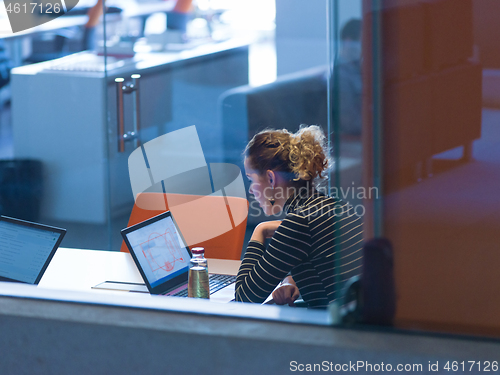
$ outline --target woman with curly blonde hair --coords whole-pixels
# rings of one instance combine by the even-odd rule
[[[300,295],[309,308],[323,308],[336,299],[337,282],[342,282],[359,273],[361,265],[362,224],[360,219],[346,203],[322,193],[317,184],[323,179],[330,165],[329,155],[323,131],[317,126],[304,126],[295,135],[285,130],[266,130],[256,134],[246,147],[244,164],[246,175],[251,182],[249,191],[255,198],[266,215],[277,214],[285,210],[286,216],[283,221],[269,221],[259,224],[254,230],[238,273],[235,294],[236,301],[262,303],[271,292],[275,303],[292,305]],[[269,245],[265,246],[266,239],[270,239]],[[342,261],[336,264],[336,258]]]

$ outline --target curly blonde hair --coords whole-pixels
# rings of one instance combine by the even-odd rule
[[[251,167],[261,173],[270,170],[291,174],[289,180],[301,183],[312,182],[316,184],[325,178],[325,173],[331,164],[325,135],[322,129],[318,126],[314,125],[308,126],[302,125],[298,131],[294,134],[285,129],[279,130],[267,129],[256,134],[248,144],[245,150],[245,154]]]

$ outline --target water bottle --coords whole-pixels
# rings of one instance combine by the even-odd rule
[[[209,291],[209,286],[208,263],[204,255],[204,247],[196,247],[191,250],[193,256],[190,262],[188,280],[188,297],[197,298],[202,298],[209,299],[210,292]]]

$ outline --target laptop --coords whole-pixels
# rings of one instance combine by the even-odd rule
[[[66,233],[65,229],[58,228],[4,216],[0,216],[0,281],[18,282],[36,285],[38,284]]]
[[[190,260],[192,255],[170,211],[168,211],[133,226],[123,229],[121,233],[133,259],[145,283],[150,294],[187,297],[187,289],[189,266]],[[232,286],[236,280],[235,275],[209,274],[210,295],[222,289]],[[231,292],[231,298],[226,299],[228,303],[235,295]],[[130,291],[140,291],[136,289]]]

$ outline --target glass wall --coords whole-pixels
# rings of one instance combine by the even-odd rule
[[[397,327],[499,336],[499,329],[497,296],[500,285],[496,276],[500,260],[499,214],[500,200],[497,187],[500,174],[498,83],[500,64],[498,53],[498,17],[500,10],[498,2],[469,0],[395,1],[364,1],[364,54],[370,58],[364,61],[363,77],[366,84],[363,128],[367,133],[364,158],[367,182],[381,187],[380,202],[372,202],[374,211],[367,229],[371,235],[384,235],[392,241],[397,292]]]
[[[231,117],[239,123],[231,123],[223,118],[227,115],[222,99],[232,88],[249,89],[249,78],[262,83],[273,79],[275,75],[275,60],[272,47],[272,37],[274,29],[274,8],[271,2],[250,3],[245,1],[232,3],[211,1],[200,2],[178,1],[170,4],[172,8],[144,16],[144,29],[131,40],[128,34],[117,35],[106,29],[107,59],[120,59],[120,46],[128,44],[132,55],[127,66],[107,70],[107,111],[110,202],[111,249],[123,248],[119,230],[137,221],[131,215],[135,197],[137,208],[142,208],[137,195],[144,193],[150,194],[167,193],[167,202],[161,201],[160,206],[143,208],[156,213],[169,208],[177,218],[189,216],[195,221],[201,214],[195,211],[187,213],[171,202],[188,195],[194,199],[213,194],[221,194],[214,172],[221,163],[235,162],[241,165],[242,144],[246,143],[246,128],[243,123],[245,116],[243,107],[234,110],[241,111]],[[257,22],[253,24],[242,21],[252,13]],[[187,6],[184,12],[176,7],[184,2]],[[262,9],[262,16],[255,16],[256,9]],[[170,137],[176,137],[175,144],[171,144]],[[245,198],[243,186],[239,195]],[[205,227],[214,217],[205,220]],[[264,63],[271,54],[270,64]],[[241,171],[238,181],[242,182]]]
[[[96,118],[102,122],[105,115],[100,108],[104,98],[100,90],[100,77],[105,69],[82,52],[87,49],[85,41],[88,30],[87,8],[75,7],[77,2],[69,1],[65,4],[47,1],[27,2],[7,2],[1,6],[2,65],[1,140],[0,152],[2,159],[1,200],[2,214],[68,228],[67,246],[93,248],[107,245],[107,236],[102,212],[106,210],[106,201],[103,194],[106,159],[103,150],[105,130],[97,126]]]
[[[218,165],[229,162],[243,171],[242,151],[253,135],[266,128],[297,130],[301,124],[319,124],[328,136],[334,163],[329,179],[329,192],[349,204],[363,223],[365,239],[383,236],[392,241],[397,299],[396,327],[498,336],[498,283],[500,202],[497,187],[500,177],[500,106],[499,3],[495,0],[225,0],[96,2],[83,0],[59,18],[37,13],[34,27],[16,33],[2,27],[3,61],[0,49],[0,85],[1,213],[67,228],[68,234],[61,246],[118,251],[123,247],[119,231],[130,223],[138,192],[204,195],[226,192],[227,181],[218,185],[213,177]],[[165,156],[165,163],[155,164],[148,150],[165,135],[194,126],[196,139],[174,145],[193,159],[195,175],[176,162],[175,155]],[[242,225],[246,243],[257,224],[267,219],[252,195],[247,193],[249,215],[231,227]],[[343,264],[354,262],[360,271],[361,257],[349,254],[337,261]],[[183,173],[182,181],[166,187],[164,180]],[[0,20],[8,27],[8,11],[6,6]],[[175,173],[164,166],[179,166]],[[242,177],[245,192],[250,183]],[[143,176],[135,184],[134,175]]]

